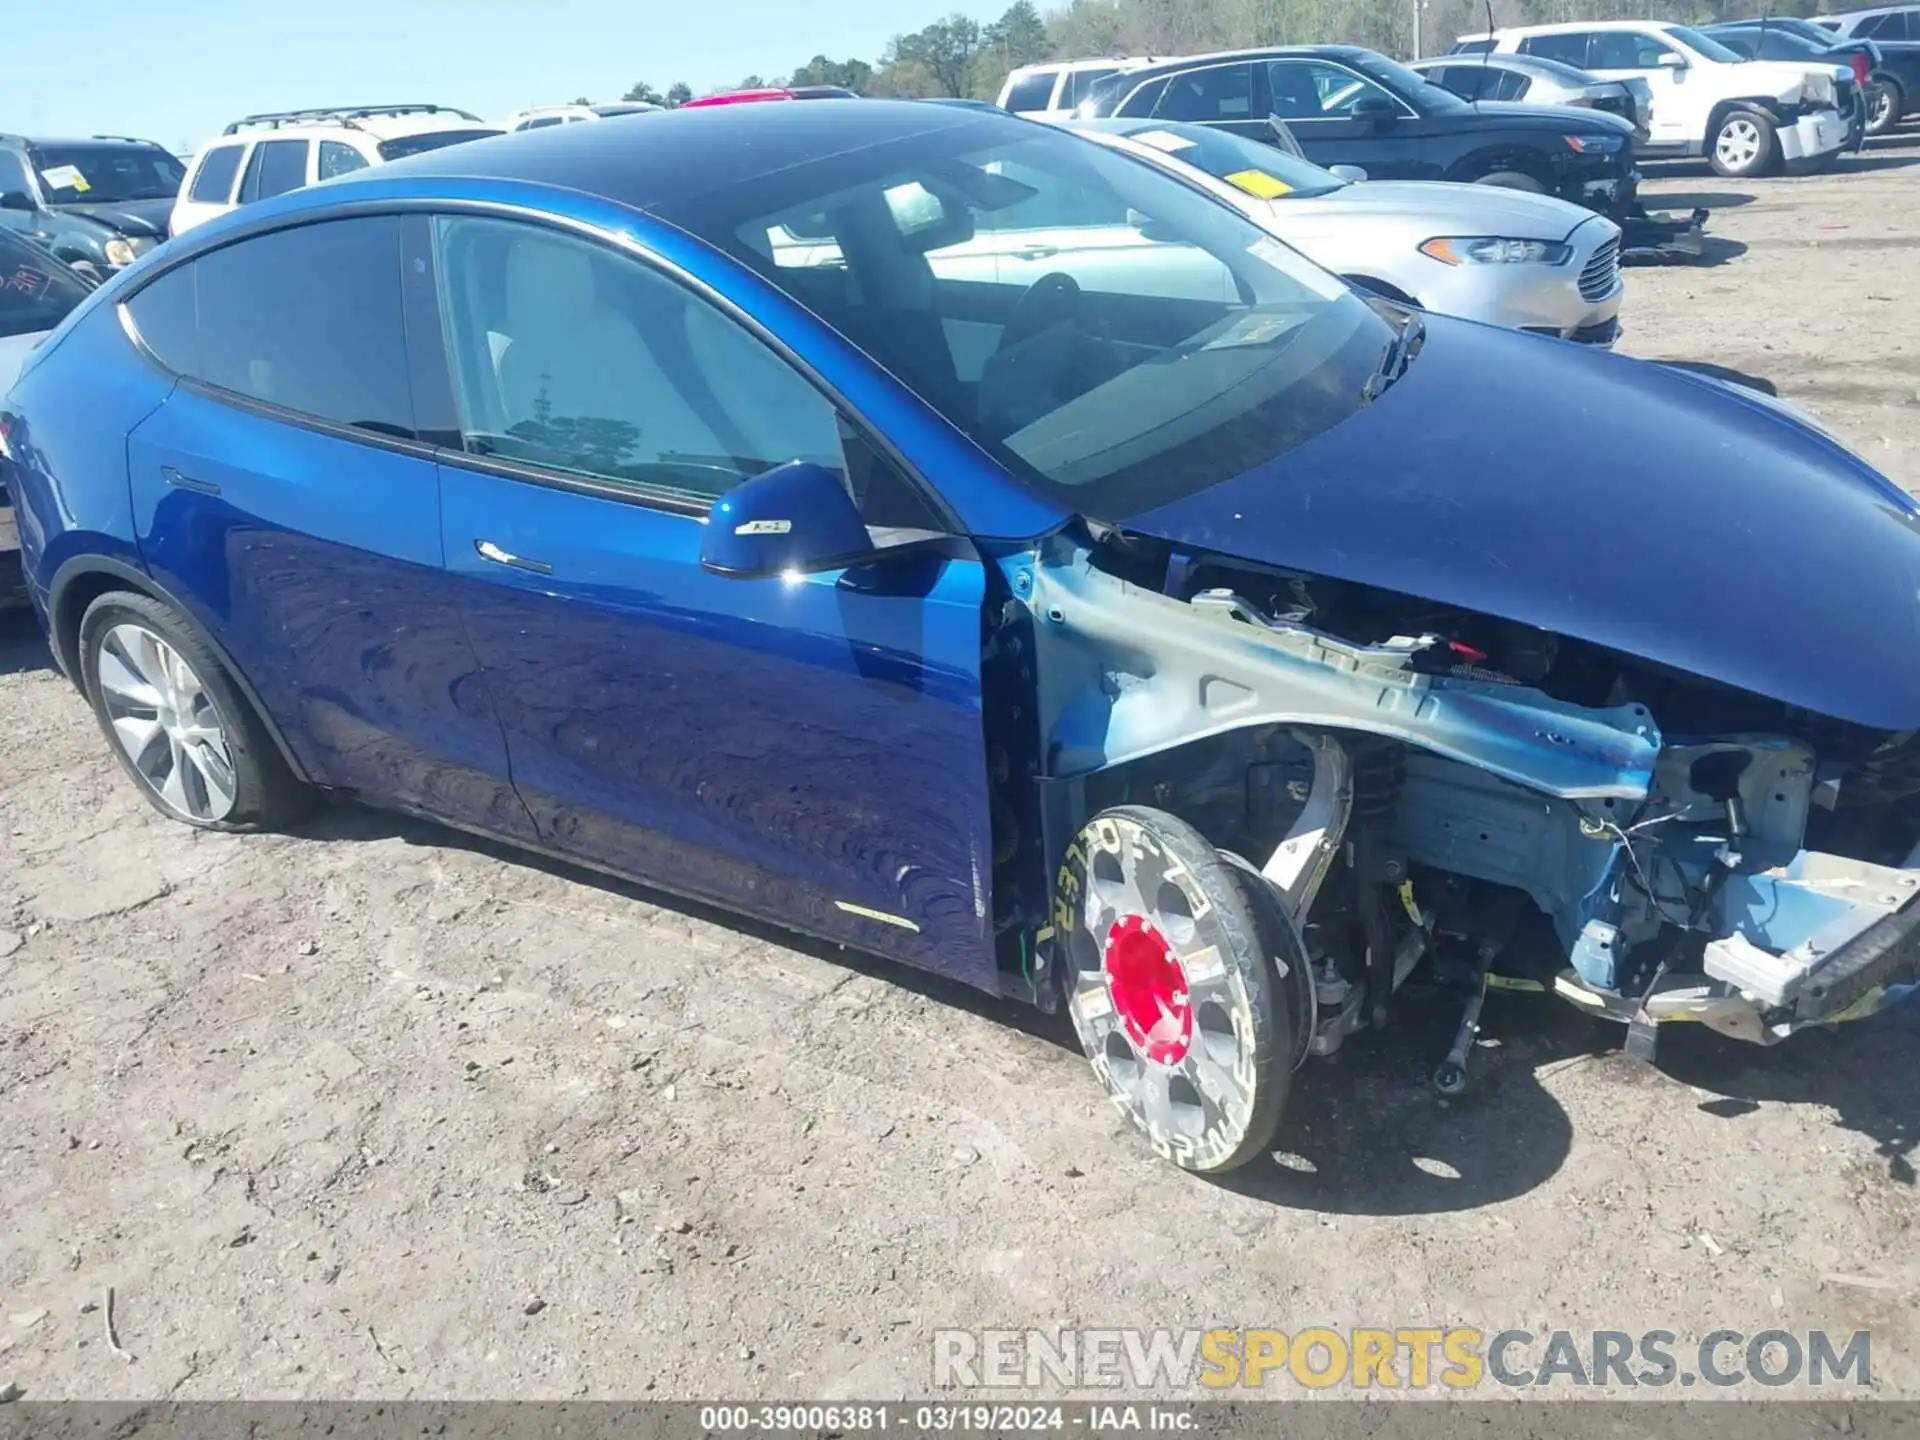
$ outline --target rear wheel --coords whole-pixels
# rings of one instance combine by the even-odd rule
[[[1524,172],[1509,170],[1498,170],[1478,177],[1471,183],[1513,189],[1530,193],[1545,194],[1548,187],[1535,177]]]
[[[202,828],[231,831],[273,828],[294,821],[311,806],[312,792],[293,775],[259,718],[212,653],[169,606],[145,594],[121,591],[100,596],[87,609],[80,624],[79,653],[86,693],[115,756],[153,806],[171,818]]]
[[[1284,1109],[1291,1069],[1306,1039],[1293,1000],[1310,977],[1297,933],[1259,875],[1216,850],[1188,824],[1162,811],[1120,806],[1097,814],[1078,835],[1057,880],[1054,917],[1070,1014],[1089,1060],[1115,1106],[1143,1130],[1157,1153],[1190,1171],[1215,1174],[1239,1167],[1268,1148]]]
[[[1774,167],[1777,145],[1774,125],[1770,118],[1754,110],[1734,110],[1722,119],[1711,141],[1710,154],[1712,169],[1722,177],[1745,178],[1766,174]]]
[[[1891,132],[1899,124],[1905,105],[1905,94],[1898,82],[1890,79],[1876,79],[1870,83],[1865,97],[1866,109],[1865,133],[1870,136],[1878,136]]]

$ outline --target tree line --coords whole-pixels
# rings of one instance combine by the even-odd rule
[[[995,100],[1008,73],[1019,66],[1050,60],[1120,55],[1184,55],[1235,48],[1287,44],[1354,43],[1403,59],[1443,52],[1458,35],[1503,25],[1615,19],[1658,19],[1700,24],[1738,18],[1816,14],[1825,7],[1817,0],[1073,0],[1044,14],[1030,0],[1015,0],[998,19],[982,24],[958,12],[892,39],[876,61],[815,56],[783,77],[746,76],[737,88],[834,84],[864,96],[918,98],[953,95]],[[622,98],[672,106],[694,97],[683,81],[661,92],[641,81]]]

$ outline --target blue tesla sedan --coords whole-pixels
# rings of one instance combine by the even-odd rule
[[[1227,208],[1152,167],[1056,130],[960,107],[833,101],[680,111],[639,126],[563,126],[436,152],[246,207],[151,254],[90,297],[31,358],[0,413],[0,466],[17,505],[31,599],[120,765],[163,813],[232,831],[291,824],[323,792],[399,807],[1069,1013],[1102,1086],[1164,1156],[1199,1172],[1244,1164],[1270,1142],[1296,1065],[1413,1006],[1459,1005],[1458,1035],[1434,1082],[1458,1091],[1485,989],[1524,978],[1622,1023],[1642,1054],[1678,1019],[1759,1043],[1870,1013],[1913,990],[1920,943],[1920,509],[1830,436],[1766,398],[1675,370],[1418,312],[1357,294]]]

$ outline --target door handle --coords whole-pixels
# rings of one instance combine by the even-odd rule
[[[205,494],[217,496],[222,493],[221,488],[217,483],[200,480],[186,475],[171,466],[163,465],[160,468],[162,478],[168,485]]]
[[[495,563],[544,575],[552,575],[552,566],[548,563],[514,554],[488,540],[477,538],[474,542],[475,550],[482,558]]]
[[[1060,253],[1059,247],[1043,245],[1034,245],[1021,248],[1014,252],[1015,257],[1022,260],[1038,260],[1052,258]]]

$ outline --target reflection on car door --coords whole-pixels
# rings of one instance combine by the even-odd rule
[[[517,784],[549,847],[591,863],[992,987],[994,978],[987,889],[991,865],[979,671],[983,567],[971,551],[914,552],[836,573],[754,580],[706,573],[698,562],[706,508],[743,476],[798,458],[843,474],[872,525],[923,533],[929,512],[809,382],[732,318],[634,257],[517,221],[451,216],[438,221],[440,286],[466,453],[442,466],[447,564],[464,581],[467,623],[502,719]],[[824,282],[835,262],[814,254]]]
[[[134,524],[141,555],[155,578],[182,599],[236,660],[312,778],[464,824],[531,838],[531,826],[507,779],[505,745],[483,688],[441,558],[438,480],[432,452],[418,437],[401,274],[401,219],[389,216],[331,221],[255,236],[168,271],[127,303],[133,325],[160,363],[183,377],[165,403],[132,432],[128,449]]]

